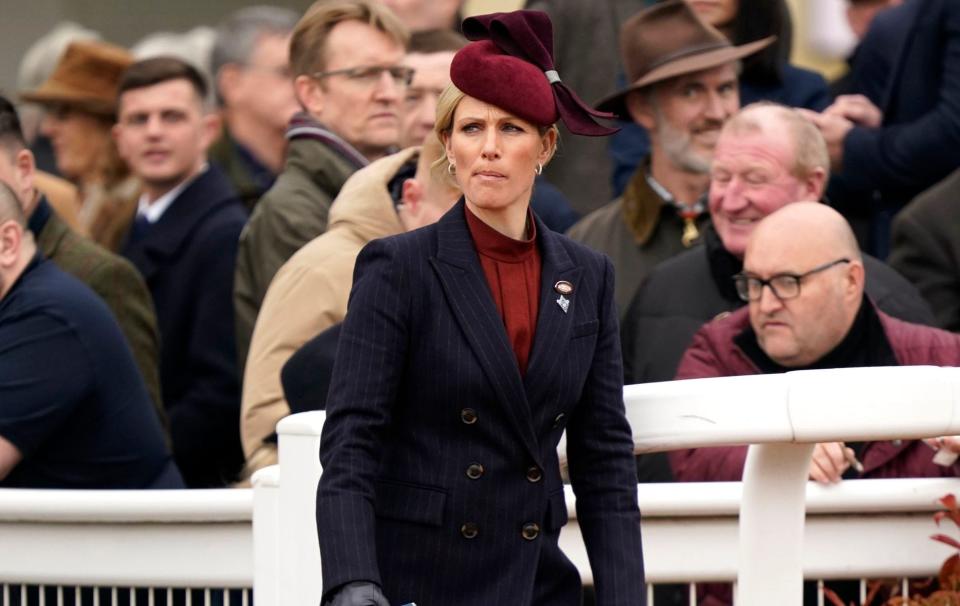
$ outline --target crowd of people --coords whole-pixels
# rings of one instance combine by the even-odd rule
[[[950,0],[848,0],[851,26],[861,39],[846,75],[835,83],[788,62],[793,27],[785,0],[529,0],[526,10],[461,20],[462,1],[319,0],[303,13],[266,5],[239,9],[210,30],[206,43],[156,42],[128,51],[78,27],[57,28],[26,55],[32,82],[0,103],[0,486],[66,488],[198,488],[246,486],[254,472],[277,461],[277,422],[292,412],[328,408],[317,522],[331,535],[353,527],[346,544],[325,544],[327,596],[333,603],[381,604],[381,591],[450,599],[436,581],[397,576],[417,558],[375,562],[350,555],[353,542],[410,540],[401,524],[457,526],[453,538],[433,539],[457,557],[487,531],[462,487],[448,486],[443,474],[459,468],[469,487],[512,469],[521,484],[501,494],[519,509],[535,488],[543,506],[526,511],[517,538],[554,540],[565,519],[554,447],[564,429],[575,450],[570,469],[580,500],[621,486],[623,410],[609,396],[628,383],[825,368],[960,363],[960,289],[960,120],[960,5]],[[811,466],[811,480],[956,475],[960,467],[932,463],[936,448],[960,452],[960,437],[945,436],[929,442],[818,444]],[[639,456],[635,468],[640,482],[737,480],[743,472],[742,447]],[[629,526],[632,505],[597,497],[592,506]],[[610,571],[597,603],[637,589]],[[570,586],[536,584],[530,603],[550,603]],[[511,549],[498,526],[486,558]],[[727,603],[730,595],[707,589],[703,603]],[[595,527],[598,542],[615,528],[609,520]],[[478,590],[473,600],[497,602],[496,595]],[[497,399],[510,400],[523,411],[495,407]],[[484,447],[461,451],[451,437]]]

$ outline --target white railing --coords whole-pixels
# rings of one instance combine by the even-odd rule
[[[108,588],[105,598],[97,598],[100,604],[136,603],[129,600],[130,587],[144,588],[139,603],[165,604],[179,594],[174,588],[197,588],[192,604],[230,603],[240,606],[251,601],[249,594],[253,579],[253,546],[251,528],[253,497],[251,490],[104,491],[74,491],[0,489],[0,584],[6,586],[0,600],[18,600],[22,585],[37,585],[74,592],[76,587]],[[77,603],[72,597],[66,604]]]
[[[317,454],[324,414],[316,412],[288,417],[279,424],[281,464],[255,474],[253,490],[170,491],[56,491],[0,490],[0,586],[27,584],[61,587],[253,588],[256,606],[318,605],[320,594],[320,565],[315,522],[315,487],[321,471]],[[814,579],[926,576],[934,573],[951,550],[927,537],[937,531],[931,518],[942,494],[960,492],[960,479],[846,481],[828,488],[805,483],[806,523],[803,527],[802,576]],[[772,382],[765,376],[752,381],[691,382],[628,388],[625,395],[638,449],[648,450],[705,443],[729,443],[744,439],[787,442],[826,438],[839,430],[827,411],[833,403],[821,392],[806,392],[818,401],[819,421],[833,427],[812,432],[817,418],[790,410],[803,402],[795,377]],[[745,487],[740,483],[639,485],[638,495],[643,513],[644,552],[648,583],[679,583],[736,580],[744,565],[769,558],[783,532],[773,527],[762,551],[737,554],[742,543],[738,518]],[[872,398],[875,406],[860,409],[871,435],[914,437],[924,434],[960,432],[951,408],[955,386],[930,368],[912,376],[861,377],[830,396],[848,397],[865,377],[880,394],[859,393]],[[588,583],[592,577],[576,522],[574,494],[568,489],[567,500],[571,521],[561,535],[562,545]],[[910,418],[907,424],[884,426],[877,417],[896,412],[895,399],[908,397]],[[747,420],[730,411],[731,403],[721,392],[729,387],[754,416]],[[211,603],[209,593],[193,603],[247,604],[249,596],[232,592]],[[896,380],[907,385],[898,392],[885,383]],[[162,595],[145,603],[166,604],[169,597]],[[777,392],[792,381],[792,396]],[[7,591],[0,590],[0,606],[4,604]]]

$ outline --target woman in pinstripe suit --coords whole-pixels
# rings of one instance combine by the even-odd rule
[[[591,561],[599,606],[643,604],[643,570],[631,435],[623,412],[621,366],[611,264],[607,258],[548,230],[528,208],[535,175],[556,151],[558,116],[575,133],[597,135],[610,133],[561,81],[552,64],[552,30],[545,13],[520,11],[466,19],[463,30],[472,43],[456,54],[451,70],[453,85],[441,98],[436,129],[447,150],[441,166],[461,187],[465,197],[434,226],[370,243],[359,256],[330,391],[320,457],[325,470],[317,492],[317,519],[322,561],[325,605],[379,605],[415,603],[421,606],[580,605],[579,573],[558,547],[559,532],[568,517],[555,447],[566,428],[571,481],[577,496],[578,518]]]

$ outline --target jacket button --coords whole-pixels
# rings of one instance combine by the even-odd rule
[[[539,482],[542,478],[542,472],[539,467],[535,466],[531,466],[526,473],[526,477],[529,482],[534,483]]]
[[[467,477],[473,480],[479,479],[484,473],[484,469],[482,464],[476,463],[472,463],[467,467],[466,472]]]
[[[471,408],[463,408],[460,413],[462,422],[467,425],[471,425],[476,423],[478,419],[478,416],[475,410]]]
[[[565,418],[565,413],[561,413],[556,416],[554,420],[553,427],[555,429],[560,427],[562,423]]]
[[[460,527],[460,531],[462,536],[467,539],[472,539],[476,537],[479,533],[479,528],[476,523],[471,522],[467,522]]]
[[[527,523],[522,526],[521,533],[524,539],[530,541],[534,540],[538,537],[540,532],[540,528],[538,524],[534,523]]]

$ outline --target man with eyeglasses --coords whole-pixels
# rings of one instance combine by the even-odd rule
[[[298,13],[290,9],[276,6],[249,6],[233,12],[218,25],[211,55],[211,68],[216,96],[223,120],[223,133],[209,150],[209,159],[222,169],[250,211],[272,184],[283,167],[287,143],[285,133],[289,121],[299,109],[289,71],[289,46],[291,33],[299,17]]]
[[[704,245],[663,262],[650,273],[625,314],[622,330],[626,384],[673,379],[680,359],[698,328],[716,316],[728,314],[742,306],[731,276],[741,271],[746,242],[759,221],[789,203],[805,200],[820,200],[828,179],[829,159],[823,138],[815,126],[794,109],[764,102],[748,105],[726,123],[718,139],[712,165],[708,204],[711,223],[703,232]],[[882,310],[903,320],[934,325],[933,315],[917,290],[908,281],[877,259],[865,255],[866,291]]]
[[[290,69],[296,97],[304,111],[293,117],[287,130],[288,149],[284,169],[270,190],[260,199],[241,237],[234,283],[237,346],[241,372],[245,362],[255,321],[269,284],[280,267],[303,245],[326,231],[329,209],[346,180],[359,168],[396,150],[400,138],[402,102],[414,71],[402,64],[409,38],[406,28],[388,8],[372,0],[326,0],[316,2],[296,24],[290,42]]]
[[[676,378],[681,379],[778,373],[792,370],[912,365],[957,366],[960,362],[960,335],[895,319],[881,311],[864,291],[867,272],[851,227],[838,212],[817,202],[789,204],[761,221],[747,241],[742,271],[731,280],[746,307],[703,326],[682,358]],[[960,463],[942,460],[935,451],[960,452],[960,436],[950,436],[927,441],[909,440],[816,444],[809,469],[809,478],[825,485],[852,478],[949,477],[959,475]],[[740,481],[747,452],[746,445],[682,450],[669,453],[672,472],[678,481]],[[718,586],[705,589],[719,603],[729,603]]]

